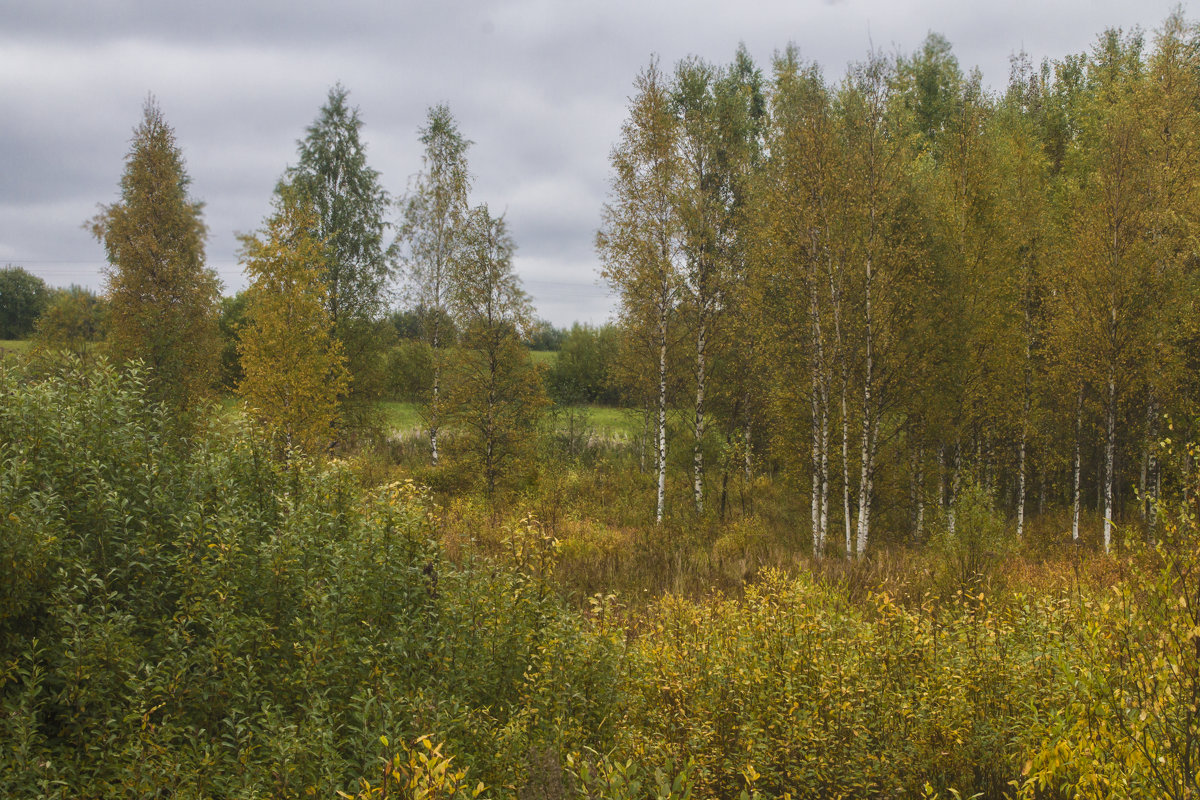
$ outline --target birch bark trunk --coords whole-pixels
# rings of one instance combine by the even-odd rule
[[[704,427],[704,412],[706,376],[707,324],[706,314],[702,308],[697,331],[696,374],[697,389],[695,402],[693,460],[693,495],[695,510],[698,515],[703,513],[704,503],[703,491],[704,473],[703,443]]]
[[[1072,540],[1077,543],[1079,539],[1079,526],[1081,506],[1081,423],[1083,399],[1083,387],[1081,383],[1078,392],[1075,411],[1074,446],[1073,514],[1072,531]]]
[[[1116,394],[1115,375],[1111,366],[1108,377],[1108,396],[1106,412],[1107,422],[1105,449],[1104,522],[1104,542],[1105,552],[1109,554],[1111,547],[1111,537],[1113,513],[1113,473],[1116,432]]]
[[[667,372],[667,313],[664,305],[660,305],[658,312],[659,364],[659,383],[657,417],[657,477],[656,524],[662,524],[665,506],[665,485],[667,444],[666,440]],[[668,296],[669,289],[664,279],[663,297]]]

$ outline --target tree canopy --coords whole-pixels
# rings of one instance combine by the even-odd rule
[[[189,195],[190,180],[175,135],[152,97],[144,105],[142,121],[135,130],[120,183],[120,200],[102,208],[89,224],[93,234],[103,245],[107,254],[106,292],[109,308],[109,341],[112,353],[120,359],[141,359],[149,369],[150,396],[182,409],[209,393],[217,374],[220,344],[216,329],[220,284],[214,271],[205,265],[204,243],[208,232],[202,219],[202,204]]]

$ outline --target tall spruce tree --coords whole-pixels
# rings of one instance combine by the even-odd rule
[[[472,179],[466,163],[466,152],[471,142],[463,138],[448,107],[440,105],[429,109],[426,126],[420,130],[420,139],[425,147],[422,172],[413,178],[410,190],[402,202],[402,218],[398,239],[412,294],[421,315],[422,333],[434,353],[432,383],[425,411],[433,465],[439,462],[439,432],[441,424],[441,394],[442,352],[452,331],[446,329],[447,310],[451,292],[452,265],[463,240],[468,212],[468,195]]]
[[[210,391],[219,364],[220,342],[217,327],[219,288],[218,276],[203,263],[206,228],[201,217],[202,204],[188,196],[189,179],[180,149],[154,98],[145,103],[142,122],[135,130],[120,187],[120,201],[104,207],[89,223],[93,234],[104,246],[107,254],[106,291],[109,301],[109,343],[117,358],[142,360],[149,368],[148,395],[177,409],[185,408]]]
[[[379,179],[379,173],[368,165],[360,135],[362,124],[358,110],[347,103],[348,91],[339,84],[330,89],[326,103],[299,145],[299,162],[287,170],[276,192],[280,195],[294,189],[315,214],[312,236],[323,243],[323,273],[326,290],[326,304],[334,338],[341,343],[351,378],[348,394],[340,399],[342,424],[355,428],[371,424],[375,402],[382,390],[382,353],[387,340],[380,335],[379,322],[386,303],[388,285],[394,273],[393,258],[383,243],[389,224],[386,220],[390,200]]]

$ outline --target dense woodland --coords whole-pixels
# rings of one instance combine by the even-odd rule
[[[634,82],[595,239],[601,274],[620,300],[613,323],[560,330],[539,319],[512,265],[517,246],[504,219],[472,199],[471,145],[447,106],[432,106],[419,133],[423,160],[402,191],[389,192],[360,139],[361,114],[335,85],[278,182],[259,230],[241,237],[248,289],[227,298],[204,257],[207,230],[172,129],[151,97],[132,139],[116,199],[87,223],[108,258],[104,292],[52,288],[18,267],[0,273],[0,795],[15,797],[1023,798],[1200,797],[1200,454],[1197,450],[1200,349],[1200,29],[1177,13],[1150,35],[1106,31],[1089,52],[1038,65],[1018,54],[1003,92],[989,91],[936,34],[910,55],[871,54],[835,79],[788,47],[763,69],[740,49],[729,64],[650,62]]]

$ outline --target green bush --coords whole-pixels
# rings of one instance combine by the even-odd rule
[[[22,797],[62,791],[74,797],[147,796],[329,796],[375,774],[380,735],[404,741],[435,733],[475,779],[489,786],[521,785],[532,749],[560,743],[605,748],[617,716],[595,702],[616,702],[615,642],[567,612],[541,580],[497,565],[449,563],[434,540],[429,497],[409,482],[366,491],[345,463],[273,462],[264,443],[247,431],[204,430],[184,442],[162,409],[145,403],[141,373],[70,363],[63,371],[42,376],[19,366],[0,366],[0,498],[4,503],[2,557],[13,567],[0,572],[0,740],[15,744],[0,751],[0,796]]]

